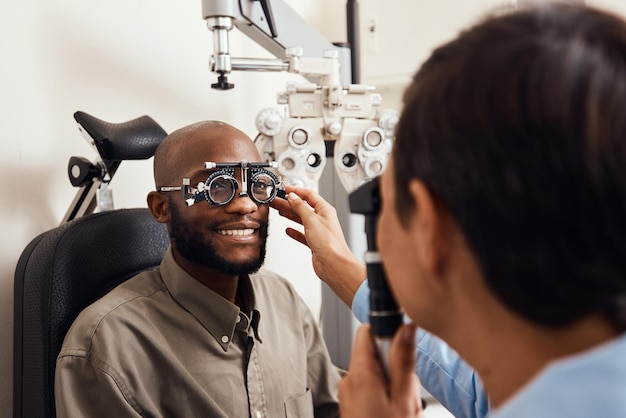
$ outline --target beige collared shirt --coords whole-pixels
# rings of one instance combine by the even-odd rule
[[[139,275],[125,282],[81,313],[69,331],[57,360],[55,379],[57,417],[233,417],[338,417],[336,389],[340,378],[339,371],[332,365],[319,329],[308,308],[288,282],[272,272],[262,270],[253,276],[240,278],[239,290],[245,309],[240,309],[198,282],[179,267],[168,250],[159,268]]]

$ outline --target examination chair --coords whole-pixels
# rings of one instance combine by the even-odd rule
[[[110,123],[80,111],[73,114],[82,134],[97,151],[100,159],[93,164],[83,158],[71,157],[68,172],[72,185],[79,188],[75,199],[61,225],[35,237],[22,252],[16,267],[14,282],[14,335],[13,418],[55,418],[54,379],[56,358],[61,348],[65,335],[76,317],[83,309],[122,282],[142,271],[158,266],[169,244],[166,226],[155,221],[147,208],[104,210],[96,205],[96,189],[102,182],[109,181],[122,161],[150,158],[167,133],[147,115],[124,123]]]
[[[102,296],[117,285],[142,271],[158,266],[169,243],[166,227],[154,220],[147,209],[119,209],[81,217],[44,233],[33,239],[23,252],[17,264],[14,289],[14,417],[44,418],[55,417],[54,388],[55,361],[69,327],[81,310]]]
[[[46,418],[55,416],[54,403],[54,372],[55,362],[68,329],[80,311],[120,283],[142,271],[158,266],[169,243],[166,227],[154,220],[147,209],[118,209],[111,211],[88,215],[74,220],[42,234],[33,239],[21,255],[15,272],[14,341],[13,417]]]

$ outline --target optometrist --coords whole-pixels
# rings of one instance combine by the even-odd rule
[[[262,268],[266,250],[269,204],[280,192],[278,180],[261,160],[252,140],[242,132],[223,122],[207,121],[185,127],[170,134],[157,149],[154,159],[155,191],[148,193],[148,206],[156,220],[167,225],[171,243],[159,268],[145,272],[123,283],[82,312],[69,330],[57,360],[55,379],[57,417],[255,417],[338,417],[337,387],[341,373],[332,363],[314,317],[288,281]]]

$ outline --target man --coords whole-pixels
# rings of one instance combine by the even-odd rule
[[[169,135],[158,148],[154,158],[155,191],[148,194],[148,205],[156,221],[167,224],[171,244],[159,268],[131,278],[82,312],[68,333],[57,361],[55,381],[55,397],[58,417],[259,417],[299,416],[334,417],[338,415],[336,391],[340,375],[331,362],[320,332],[310,311],[287,281],[268,271],[259,270],[264,261],[268,222],[269,202],[275,197],[276,185],[271,174],[255,163],[260,157],[252,141],[242,132],[222,122],[202,122],[178,130]]]
[[[458,38],[434,51],[416,74],[406,93],[391,162],[382,178],[382,209],[378,226],[378,244],[392,291],[413,322],[445,340],[478,373],[489,397],[493,417],[622,417],[626,408],[626,268],[626,171],[626,24],[621,18],[576,4],[539,4],[512,14],[496,16],[460,34]],[[391,348],[389,382],[379,367],[367,325],[358,330],[348,374],[341,382],[339,392],[342,417],[410,417],[420,413],[415,393],[414,325],[402,326]],[[305,225],[306,239],[321,265],[333,250],[314,239],[306,225],[329,227],[332,214],[321,215],[322,205],[306,210],[306,202],[291,194],[292,208]],[[353,280],[347,285],[342,278],[340,287],[354,291]],[[334,274],[336,266],[324,265],[325,270]]]

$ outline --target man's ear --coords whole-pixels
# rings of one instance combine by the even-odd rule
[[[164,223],[168,223],[170,220],[170,215],[169,200],[164,194],[154,191],[150,191],[147,197],[147,201],[148,207],[152,215],[157,222]]]
[[[450,221],[452,220],[448,211],[435,197],[423,182],[414,178],[409,184],[409,192],[415,203],[415,213],[411,225],[415,232],[413,235],[416,242],[416,246],[420,252],[425,267],[436,277],[442,277],[445,273],[446,260],[450,250],[451,228]]]

